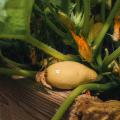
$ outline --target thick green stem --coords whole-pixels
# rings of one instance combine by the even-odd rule
[[[35,78],[36,71],[35,73],[35,71],[31,71],[20,69],[16,69],[4,68],[0,68],[0,74],[9,76],[14,75],[18,75],[31,78]]]
[[[105,20],[105,12],[106,0],[102,0],[101,3],[101,19],[103,23]]]
[[[112,1],[114,0],[107,0],[107,4],[110,11],[112,7]]]
[[[83,30],[83,34],[86,38],[89,32],[89,28],[88,27],[90,23],[89,20],[90,22],[90,0],[83,0],[84,10],[84,17]]]
[[[65,55],[61,53],[49,46],[48,46],[40,41],[39,41],[31,36],[28,36],[28,38],[24,40],[26,42],[31,44],[39,49],[52,56],[59,59],[64,60],[68,60],[79,61],[79,57],[72,55],[74,56]]]
[[[42,11],[41,10],[35,3],[35,7],[40,14],[43,14],[47,24],[52,30],[60,36],[60,37],[65,38],[65,33],[58,28],[47,16],[48,12],[47,14],[45,10],[44,12]],[[54,10],[52,6],[51,6],[49,2],[47,4],[52,14],[54,15],[55,19],[59,20],[58,19],[58,18],[57,14]]]
[[[114,82],[109,82],[111,83],[101,84],[94,84],[96,83],[91,84],[93,83],[89,84],[81,85],[74,89],[67,98],[62,104],[59,109],[58,109],[56,113],[52,118],[51,120],[61,120],[64,114],[68,108],[73,102],[76,97],[80,94],[82,94],[83,91],[87,89],[87,90],[91,90],[102,91],[108,90],[114,87],[118,86],[118,84]]]
[[[99,35],[95,41],[94,45],[95,45],[96,48],[94,52],[94,56],[96,56],[99,48],[102,42],[104,37],[110,26],[112,22],[115,15],[120,7],[120,0],[116,0],[116,2],[111,12],[110,13],[110,14],[107,19],[106,22],[105,22],[103,27]]]
[[[118,48],[111,54],[105,57],[105,58],[102,65],[102,69],[103,71],[107,70],[109,64],[118,57],[120,56],[120,47]]]
[[[19,40],[24,39],[25,39],[25,35],[18,35],[12,34],[14,35],[10,34],[0,34],[0,39],[21,39]]]
[[[46,15],[46,21],[49,27],[56,33],[60,36],[60,37],[65,38],[65,33],[63,32],[58,28],[56,26]]]
[[[46,53],[56,58],[63,60],[80,61],[79,60],[81,59],[77,56],[71,55],[72,56],[68,55],[65,55],[60,52],[59,52],[56,50],[47,45],[35,38],[30,35],[26,36],[18,35],[3,35],[1,36],[0,34],[0,38],[15,39],[20,40],[24,42],[28,43],[36,47]]]
[[[48,26],[56,33],[58,33],[56,34],[63,38],[67,37],[66,36],[66,34],[61,30],[51,21],[47,15],[48,14],[46,11],[42,12],[39,7],[38,10],[38,11],[44,15],[44,19],[45,19]],[[58,18],[57,14],[53,9],[51,6],[51,5],[48,4],[48,8],[49,7],[51,11],[54,16],[55,19],[60,22]],[[61,22],[60,24],[62,25]]]
[[[97,61],[98,66],[101,66],[102,64],[102,58],[101,51],[102,45],[99,49],[98,54],[96,59]]]

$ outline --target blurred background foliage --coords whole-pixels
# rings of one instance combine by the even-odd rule
[[[0,15],[0,32],[6,34],[17,34],[22,35],[26,34],[30,31],[31,35],[33,36],[47,45],[59,51],[64,54],[68,54],[68,55],[72,54],[78,57],[79,57],[80,61],[85,62],[85,64],[89,64],[81,58],[81,57],[78,50],[78,47],[69,30],[73,30],[76,34],[77,35],[81,36],[82,35],[86,39],[94,54],[94,48],[96,45],[96,40],[99,35],[99,34],[114,5],[116,1],[110,0],[69,0],[63,1],[65,0],[36,0],[33,6],[31,17],[30,26],[30,30],[26,27],[28,23],[24,24],[28,16],[30,16],[26,11],[24,14],[24,10],[28,7],[24,4],[28,1],[24,1],[20,2],[18,0],[14,0],[11,2],[8,0],[4,0],[4,2],[0,1],[1,6],[0,7],[1,10]],[[7,57],[9,59],[19,63],[28,65],[31,69],[35,69],[36,70],[40,69],[43,63],[43,59],[48,59],[51,57],[45,53],[41,51],[37,48],[29,44],[25,43],[22,41],[6,40],[8,39],[4,40],[3,41],[1,37],[0,44],[0,48],[2,52],[3,56]],[[114,21],[112,21],[112,23],[107,31],[104,36],[102,44],[98,46],[103,48],[100,51],[100,59],[104,59],[105,55],[108,54],[112,53],[115,49],[119,47],[119,41],[115,42],[113,40],[111,36],[112,34],[113,36],[114,28]],[[95,60],[94,63],[99,65],[103,64],[97,60]],[[26,13],[26,18],[23,18],[23,14],[25,16]],[[15,8],[16,10],[15,12],[13,9],[10,8]],[[24,8],[23,10],[20,8]],[[95,56],[96,58],[97,59],[98,57]],[[1,26],[4,25],[4,27]],[[92,64],[91,67],[93,67]]]

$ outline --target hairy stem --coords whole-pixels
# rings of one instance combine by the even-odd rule
[[[103,39],[111,24],[115,15],[120,7],[120,0],[116,0],[116,1],[113,8],[110,13],[110,14],[107,19],[106,22],[105,22],[103,27],[101,31],[94,44],[96,48],[94,52],[94,56],[96,56],[99,48],[101,44],[103,41]]]
[[[49,27],[56,33],[63,38],[65,38],[65,33],[63,32],[58,28],[56,26],[46,15],[46,21]]]
[[[79,95],[82,94],[83,91],[87,89],[88,90],[103,91],[110,89],[119,85],[114,82],[109,82],[111,83],[101,84],[94,84],[96,83],[91,84],[93,83],[89,84],[81,85],[74,89],[67,98],[62,104],[59,109],[58,109],[56,113],[52,118],[51,120],[61,120],[62,118],[62,117],[67,110],[69,106],[73,103],[74,99]]]
[[[0,38],[15,39],[20,40],[24,42],[28,43],[36,47],[46,53],[52,56],[61,60],[69,60],[74,61],[78,61],[81,59],[77,56],[73,55],[69,56],[71,55],[65,55],[51,47],[47,45],[35,38],[30,35],[26,36],[18,35],[0,35]]]
[[[18,75],[31,78],[34,78],[36,73],[35,71],[30,71],[22,69],[16,68],[18,69],[4,68],[1,67],[0,70],[0,74],[9,76],[14,75]]]
[[[83,0],[84,10],[84,18],[83,29],[83,33],[85,37],[87,37],[89,30],[88,25],[89,27],[90,22],[89,24],[90,18],[90,0]]]
[[[103,60],[102,69],[103,71],[107,70],[109,64],[118,57],[120,56],[120,47],[118,48],[114,51],[114,52],[104,58],[106,59]]]
[[[71,56],[65,55],[61,53],[49,46],[45,44],[40,41],[39,41],[35,38],[31,36],[28,36],[28,39],[25,40],[25,42],[29,43],[41,50],[46,53],[56,58],[63,60],[68,60],[79,61],[79,57],[72,55],[74,56]]]

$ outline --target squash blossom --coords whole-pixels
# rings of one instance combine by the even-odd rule
[[[113,36],[112,34],[113,41],[119,41],[120,39],[120,16],[116,16],[114,20],[114,27]]]
[[[64,26],[73,31],[75,31],[75,26],[74,22],[70,19],[68,15],[63,12],[59,11],[58,13],[58,17],[60,21],[63,25],[66,25]]]
[[[76,35],[72,30],[71,33],[74,39],[77,44],[79,53],[80,53],[81,57],[83,57],[87,62],[91,62],[92,60],[93,54],[92,56],[92,51],[90,47],[87,42],[83,36],[80,36]]]

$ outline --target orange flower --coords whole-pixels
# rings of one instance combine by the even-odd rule
[[[92,60],[92,51],[90,47],[87,42],[83,36],[80,36],[76,35],[72,30],[71,33],[74,39],[78,46],[78,50],[82,58],[83,57],[86,61],[91,62]]]
[[[114,31],[112,37],[114,41],[119,41],[120,39],[120,16],[116,16],[114,20]]]

